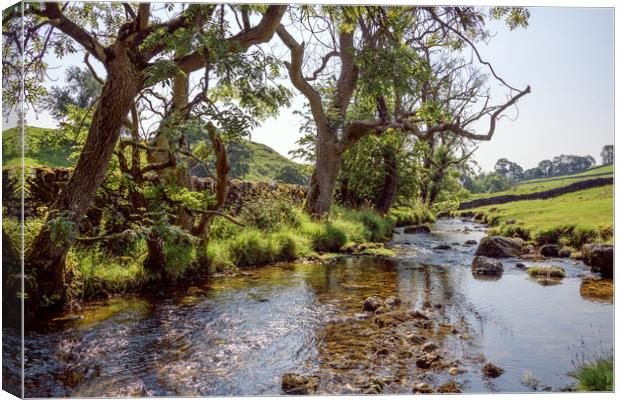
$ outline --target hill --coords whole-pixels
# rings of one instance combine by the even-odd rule
[[[293,162],[266,145],[246,140],[240,142],[227,144],[227,148],[231,169],[230,174],[231,178],[253,181],[276,181],[286,183],[307,184],[309,177],[309,173],[306,166]],[[74,162],[70,156],[72,152],[72,144],[64,138],[54,129],[27,126],[25,138],[25,155],[24,162],[26,166],[39,167],[43,166],[56,167],[66,167],[73,166]],[[2,167],[11,167],[21,165],[20,137],[17,128],[12,128],[2,132]]]
[[[72,151],[71,144],[62,139],[55,129],[26,126],[25,130],[24,147],[24,162],[26,166],[39,167],[43,166],[56,167],[65,167],[72,166],[73,162],[69,159]],[[21,143],[19,131],[15,127],[2,132],[2,167],[21,166]]]

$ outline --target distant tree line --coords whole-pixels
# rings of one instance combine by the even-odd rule
[[[525,170],[518,164],[505,158],[500,158],[496,163],[494,167],[494,171],[490,173],[481,173],[477,175],[470,173],[464,173],[461,177],[461,182],[466,189],[473,193],[491,193],[505,190],[511,186],[515,182],[547,178],[566,175],[576,174],[587,170],[596,165],[596,159],[590,155],[583,156],[569,155],[562,154],[550,160],[541,160],[536,167]],[[602,165],[608,165],[613,164],[614,150],[614,145],[607,145],[602,148],[601,155]]]

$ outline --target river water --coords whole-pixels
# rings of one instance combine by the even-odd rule
[[[581,277],[589,272],[586,266],[573,260],[549,260],[545,263],[565,267],[568,276],[559,284],[542,285],[514,265],[520,260],[503,260],[504,272],[500,279],[476,279],[469,269],[476,246],[462,245],[468,239],[479,241],[484,235],[484,227],[473,222],[450,219],[437,221],[431,235],[396,234],[390,244],[397,253],[395,261],[358,256],[327,263],[292,264],[243,271],[233,277],[216,278],[165,298],[142,296],[125,297],[86,306],[78,320],[48,326],[26,334],[25,365],[26,397],[256,395],[281,394],[281,375],[291,373],[318,377],[318,393],[371,393],[372,382],[380,381],[383,393],[411,393],[414,383],[425,382],[435,387],[451,380],[465,392],[527,392],[535,390],[563,390],[574,382],[565,374],[572,368],[571,361],[585,354],[613,351],[613,305],[610,299],[585,298],[580,293]],[[383,326],[374,317],[361,312],[363,300],[372,295],[400,297],[402,310],[418,310],[430,317],[430,325],[417,318]],[[415,366],[421,347],[410,343],[412,334],[437,343],[444,367],[424,369]],[[480,367],[490,361],[506,371],[496,379],[485,379]],[[461,373],[455,376],[448,375],[449,367],[457,367]],[[450,244],[451,250],[432,249],[439,244]]]

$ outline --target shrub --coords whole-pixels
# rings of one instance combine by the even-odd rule
[[[241,229],[241,227],[235,224],[224,218],[215,218],[212,222],[210,227],[209,234],[210,239],[216,240],[223,239],[227,239],[232,237],[238,233]]]
[[[233,268],[236,266],[231,262],[227,245],[221,241],[209,241],[207,248],[207,256],[209,263],[210,270],[218,271],[222,271],[226,269]]]
[[[292,201],[282,196],[274,197],[261,197],[245,201],[238,217],[249,226],[262,230],[274,230],[279,227],[287,226],[296,227],[300,225],[299,213],[296,209]]]
[[[587,358],[584,356],[573,362],[575,369],[567,374],[577,380],[576,389],[580,391],[608,391],[610,392],[614,390],[613,355],[593,355]]]
[[[277,243],[278,248],[277,261],[288,261],[308,255],[311,251],[308,240],[290,230],[278,231],[272,235],[272,239]]]
[[[249,228],[242,231],[228,242],[228,248],[231,261],[238,267],[259,266],[275,261],[279,251],[278,243],[269,235],[265,235],[265,233],[253,228]]]
[[[165,270],[167,277],[174,280],[183,274],[186,270],[192,266],[195,252],[195,247],[189,242],[185,240],[176,238],[178,240],[168,240],[164,243],[165,261]]]
[[[347,233],[339,227],[329,222],[324,223],[317,223],[305,224],[305,233],[309,236],[313,249],[320,252],[331,252],[338,251],[347,241]]]

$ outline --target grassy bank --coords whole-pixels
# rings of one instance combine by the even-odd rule
[[[532,241],[539,245],[553,243],[557,243],[578,248],[585,243],[590,241],[609,242],[613,241],[613,185],[608,185],[567,194],[546,200],[540,200],[520,201],[498,205],[486,206],[471,210],[474,214],[479,214],[483,221],[487,223],[493,227],[488,231],[490,235],[515,236]]]
[[[68,289],[71,298],[86,300],[153,287],[161,281],[170,282],[195,279],[210,272],[249,268],[328,253],[343,252],[356,247],[355,254],[382,256],[390,256],[392,251],[379,247],[355,245],[388,241],[396,223],[423,223],[433,219],[432,214],[426,210],[398,209],[395,214],[384,217],[370,210],[353,210],[335,207],[327,221],[315,221],[299,209],[284,202],[271,199],[269,202],[257,202],[246,206],[237,218],[246,225],[242,227],[221,218],[215,220],[212,226],[209,245],[206,250],[210,265],[207,272],[195,262],[198,250],[197,243],[181,238],[169,237],[165,242],[166,268],[159,277],[150,276],[142,267],[147,251],[145,241],[141,237],[126,245],[120,254],[111,254],[106,243],[87,246],[77,244],[71,249],[67,258],[67,270],[72,279]],[[25,227],[25,244],[27,249],[42,225],[42,220],[27,220]],[[19,236],[19,226],[16,220],[4,219],[3,228],[15,241]]]

